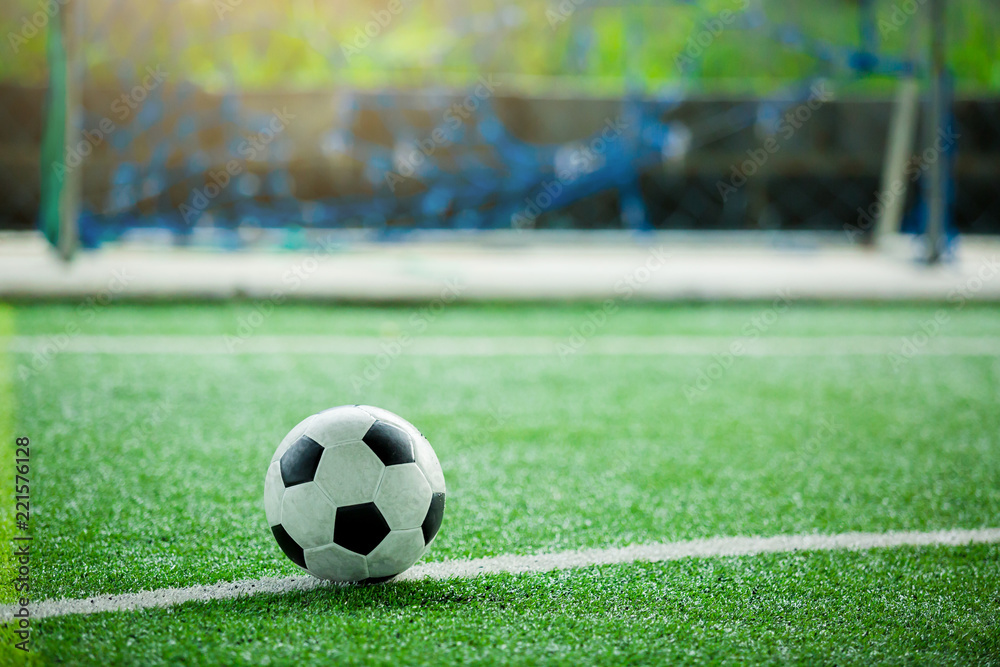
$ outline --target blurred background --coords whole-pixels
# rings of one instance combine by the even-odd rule
[[[4,0],[0,15],[7,53],[0,68],[0,230],[40,230],[65,259],[82,250],[128,246],[238,250],[304,250],[327,244],[439,241],[530,243],[648,243],[659,235],[692,243],[732,241],[813,247],[882,245],[903,237],[906,259],[950,259],[960,237],[989,240],[1000,232],[1000,4],[986,0],[849,0],[808,4],[774,0],[550,0],[295,0],[277,5],[259,0],[170,0],[142,4],[117,0]],[[8,245],[28,237],[6,235]]]

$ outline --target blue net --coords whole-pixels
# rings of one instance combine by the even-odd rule
[[[141,7],[119,0],[84,2],[72,16],[81,48],[76,75],[81,91],[76,121],[82,135],[67,147],[62,167],[82,170],[80,237],[85,246],[132,235],[234,247],[263,240],[282,247],[300,245],[310,229],[343,229],[383,237],[430,230],[606,229],[645,230],[675,227],[741,227],[763,224],[740,192],[741,204],[724,203],[716,190],[727,169],[693,169],[690,157],[706,150],[739,153],[748,136],[773,135],[790,112],[811,101],[824,80],[890,88],[895,78],[923,71],[917,18],[904,14],[895,30],[889,2],[838,2],[805,9],[789,3],[743,0],[692,2],[439,2],[290,3],[279,8],[256,0],[172,0]],[[880,150],[873,151],[866,177],[832,186],[847,191],[845,210],[871,190]],[[799,221],[832,209],[819,193],[812,202],[784,206]],[[816,153],[815,138],[803,140],[802,153]]]

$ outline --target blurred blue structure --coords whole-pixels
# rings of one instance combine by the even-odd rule
[[[80,224],[81,241],[89,247],[140,229],[167,231],[179,242],[189,242],[196,236],[227,247],[239,247],[254,230],[284,230],[283,244],[296,245],[300,230],[312,228],[362,228],[384,238],[417,229],[474,230],[535,227],[540,215],[552,215],[599,192],[614,192],[622,228],[640,232],[650,229],[650,216],[639,186],[643,170],[698,149],[698,142],[771,122],[808,98],[815,79],[913,74],[916,63],[880,55],[872,0],[862,0],[858,46],[832,45],[810,37],[794,24],[771,22],[759,2],[736,14],[736,29],[764,31],[770,38],[810,56],[815,63],[815,77],[795,84],[778,100],[748,100],[693,127],[671,120],[668,114],[686,99],[683,87],[653,95],[636,92],[626,94],[610,123],[622,126],[609,139],[607,127],[568,142],[540,143],[519,138],[517,129],[506,126],[496,95],[475,96],[475,111],[460,121],[448,111],[464,98],[460,92],[431,89],[416,93],[337,92],[337,107],[310,148],[337,165],[345,180],[304,188],[309,173],[298,134],[273,130],[274,114],[234,90],[211,98],[187,82],[152,89],[133,118],[110,137],[105,183],[86,182]],[[587,13],[596,7],[636,3],[608,2],[581,5],[567,28],[574,31],[566,57],[568,66],[586,59],[595,39]],[[246,154],[247,137],[269,140],[258,156],[265,169],[240,162],[239,173],[227,173],[225,164]],[[104,106],[96,104],[81,117],[81,128],[96,127]],[[641,25],[629,25],[628,36],[637,43],[645,37]],[[684,71],[686,77],[698,77],[700,63],[696,57]],[[134,83],[126,66],[119,79],[125,90]],[[500,32],[513,24],[508,16],[493,23]],[[456,31],[472,29],[456,18]],[[375,137],[366,128],[380,127]],[[502,36],[488,42],[502,45]]]

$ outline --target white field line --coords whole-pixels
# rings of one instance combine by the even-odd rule
[[[527,556],[502,556],[469,560],[420,564],[403,573],[396,581],[442,580],[500,573],[523,574],[599,565],[670,561],[687,558],[705,558],[805,551],[862,550],[877,548],[912,546],[958,546],[976,543],[1000,543],[1000,528],[983,529],[924,532],[851,533],[828,535],[788,535],[769,537],[724,537],[606,549],[588,549]],[[85,599],[66,599],[36,602],[29,606],[31,617],[36,619],[63,615],[136,610],[171,606],[188,602],[230,599],[261,594],[279,594],[336,585],[308,576],[269,578],[115,595],[103,595]],[[0,621],[8,622],[13,618],[14,606],[0,606]]]
[[[219,336],[136,336],[84,335],[72,336],[12,336],[6,341],[11,352],[49,356],[54,354],[177,355],[222,355],[235,353],[249,355],[292,354],[359,356],[378,355],[397,348],[409,354],[431,356],[541,356],[573,353],[612,356],[687,356],[731,353],[746,356],[828,356],[901,354],[904,348],[904,336],[767,337],[754,339],[710,336],[597,336],[575,346],[569,337],[508,336],[490,337],[410,337],[403,345],[397,338],[370,336],[323,336],[319,335],[253,336],[243,339]],[[950,356],[1000,356],[1000,337],[936,337],[922,340],[913,353]],[[734,352],[736,342],[743,347]]]

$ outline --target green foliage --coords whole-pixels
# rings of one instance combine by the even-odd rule
[[[766,21],[747,27],[734,18],[715,31],[721,17],[743,13],[744,0],[711,0],[613,6],[520,0],[462,3],[460,7],[444,0],[395,0],[329,3],[293,2],[276,5],[259,0],[181,0],[164,5],[95,0],[84,4],[84,37],[88,76],[95,85],[109,85],[149,64],[171,67],[178,77],[208,88],[264,89],[344,85],[372,87],[467,83],[485,72],[503,73],[511,82],[510,88],[529,88],[537,77],[562,77],[562,86],[604,94],[620,94],[630,85],[649,91],[681,83],[701,89],[764,92],[826,72],[850,78],[850,71],[834,71],[817,55],[822,44],[848,50],[860,48],[858,3],[842,1],[805,4],[774,0],[762,0]],[[961,89],[1000,91],[1000,42],[997,38],[1000,8],[987,0],[948,1],[949,62]],[[876,0],[876,21],[883,54],[905,60],[915,39],[921,59],[928,43],[928,27],[918,18],[901,13],[899,0]],[[29,40],[15,58],[0,60],[0,80],[36,84],[44,80],[43,36]],[[0,11],[0,30],[11,35],[38,6],[28,0],[18,0]],[[803,46],[782,42],[783,26],[793,26],[807,41]],[[691,68],[678,69],[676,58],[698,51]],[[902,25],[894,25],[893,16],[903,16]]]

